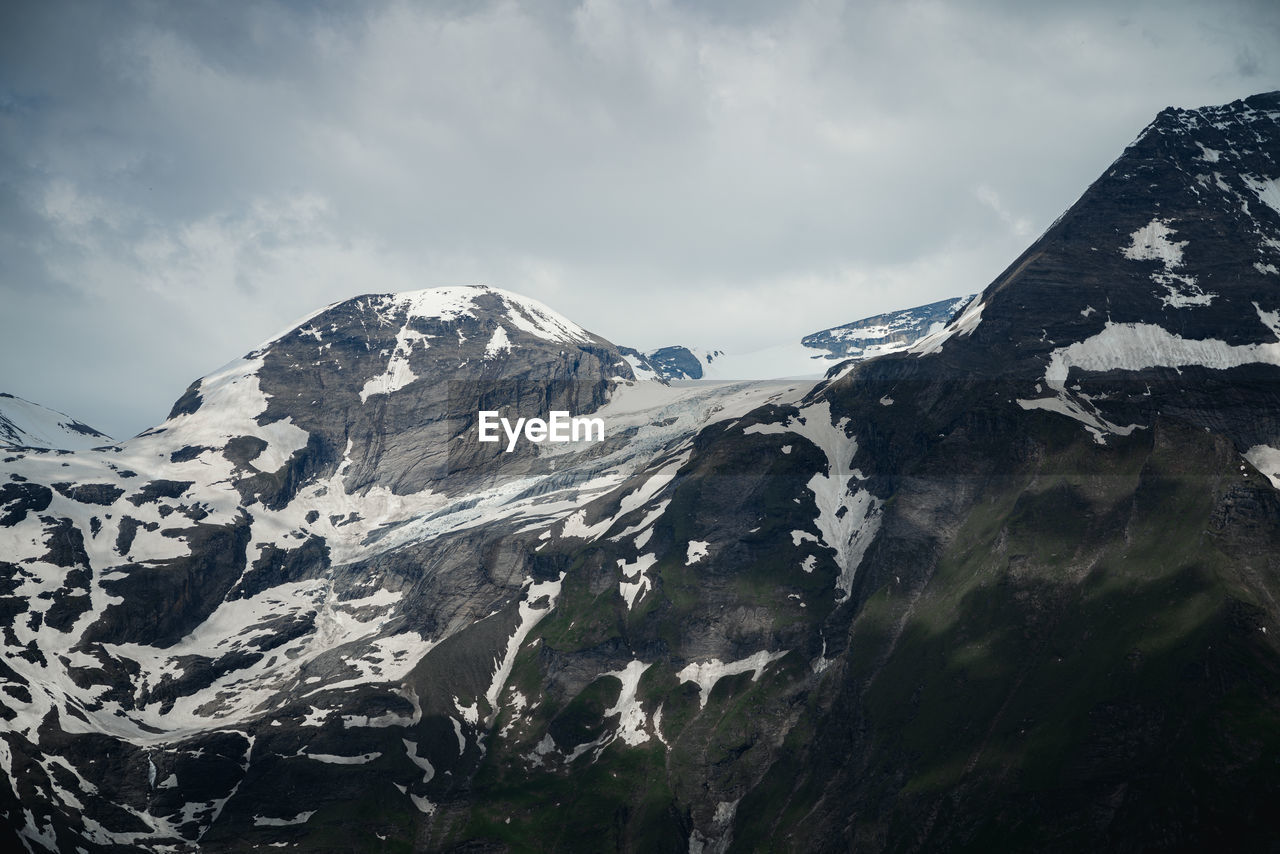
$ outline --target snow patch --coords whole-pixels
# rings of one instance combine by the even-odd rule
[[[789,651],[783,650],[775,652],[761,651],[741,660],[726,663],[714,658],[706,662],[690,663],[677,673],[676,677],[682,682],[692,682],[698,685],[700,692],[699,697],[700,707],[705,708],[712,690],[717,682],[722,678],[748,672],[753,672],[752,681],[758,681],[760,674],[767,665],[785,656]]]
[[[630,746],[635,746],[648,741],[649,735],[645,728],[646,716],[637,697],[638,684],[642,675],[652,665],[633,659],[623,670],[601,674],[619,679],[622,685],[618,701],[602,714],[604,718],[619,715],[617,737]]]
[[[504,328],[499,325],[494,332],[486,347],[484,358],[487,360],[492,359],[503,352],[507,352],[511,350],[511,343]]]
[[[1201,152],[1200,159],[1205,162],[1210,163],[1217,163],[1220,159],[1221,152],[1207,147],[1203,144],[1197,141],[1196,145],[1200,148]]]
[[[474,726],[478,724],[479,720],[479,705],[478,700],[469,705],[464,705],[456,695],[454,698],[454,706],[461,716],[462,720]]]
[[[686,558],[686,566],[691,566],[707,556],[709,543],[704,541],[691,540],[687,545]]]
[[[1273,178],[1260,178],[1250,175],[1242,175],[1241,177],[1246,186],[1257,196],[1258,200],[1280,215],[1280,182]]]
[[[640,381],[655,381],[660,380],[660,375],[649,367],[639,357],[624,353],[623,357],[630,366],[635,377]]]
[[[651,581],[646,572],[658,561],[655,552],[639,556],[634,562],[627,562],[624,558],[617,561],[623,579],[619,584],[619,591],[627,606],[628,611],[632,610],[636,601],[651,588]]]
[[[437,806],[425,797],[410,793],[410,798],[415,807],[422,813],[429,816],[435,814]]]
[[[514,632],[510,637],[503,657],[495,662],[496,668],[490,685],[484,696],[490,709],[485,725],[491,724],[499,708],[498,698],[514,666],[516,656],[529,633],[553,610],[561,589],[564,576],[563,571],[555,581],[533,582],[531,578],[525,579],[528,586],[525,597],[518,605],[519,620]]]
[[[410,366],[409,358],[416,344],[421,344],[423,349],[429,348],[428,340],[429,336],[411,329],[406,325],[399,330],[386,368],[382,374],[372,377],[366,381],[359,395],[362,403],[366,402],[370,396],[390,394],[407,386],[418,379]]]
[[[299,754],[306,758],[328,764],[353,765],[369,763],[381,756],[381,752],[374,752],[355,756],[347,756],[327,754],[307,753]]]
[[[1057,396],[1037,399],[1016,399],[1017,405],[1024,410],[1043,410],[1063,415],[1079,422],[1091,433],[1096,444],[1106,444],[1105,435],[1110,434],[1127,436],[1140,426],[1134,424],[1123,426],[1112,423],[1064,391]]]
[[[1151,274],[1151,280],[1166,289],[1166,294],[1160,297],[1165,307],[1178,308],[1210,305],[1217,294],[1203,292],[1194,277],[1174,272],[1183,265],[1183,250],[1188,241],[1173,241],[1169,238],[1177,232],[1165,220],[1157,218],[1130,234],[1130,244],[1122,249],[1123,257],[1137,261],[1158,261],[1164,269]]]
[[[791,535],[793,542],[793,546],[798,547],[804,542],[808,541],[813,542],[819,542],[819,538],[813,534],[809,532],[801,530],[792,530]]]
[[[1082,423],[1093,433],[1096,441],[1102,444],[1104,432],[1127,435],[1139,425],[1118,426],[1107,421],[1089,405],[1073,396],[1065,387],[1071,370],[1099,373],[1116,370],[1135,371],[1156,367],[1178,368],[1192,366],[1223,370],[1254,363],[1280,365],[1280,341],[1241,345],[1232,345],[1217,339],[1186,339],[1159,326],[1143,323],[1116,323],[1108,321],[1102,331],[1091,337],[1052,351],[1045,375],[1045,383],[1057,394],[1053,397],[1016,401],[1022,409],[1041,409],[1065,415]],[[1275,337],[1280,338],[1280,312],[1267,312],[1254,303],[1259,319]]]
[[[1265,475],[1274,487],[1280,490],[1280,449],[1266,445],[1255,445],[1243,454],[1244,458],[1260,472]]]
[[[647,513],[640,522],[623,530],[608,539],[618,541],[639,532],[644,532],[643,539],[637,537],[635,546],[639,549],[652,533],[651,527],[663,514],[670,503],[669,499],[658,503],[655,508]]]
[[[827,471],[814,474],[806,486],[813,494],[818,513],[815,523],[822,543],[834,550],[840,573],[836,582],[838,603],[850,597],[854,576],[871,542],[879,528],[881,501],[854,483],[861,478],[857,470],[848,471],[858,445],[846,432],[847,418],[833,425],[829,403],[825,400],[805,408],[782,424],[752,425],[744,430],[744,434],[791,432],[806,438],[823,452],[827,460]],[[804,531],[792,531],[793,545],[798,546],[804,541],[814,539],[812,534]]]
[[[1087,339],[1053,350],[1044,378],[1049,387],[1064,392],[1068,373],[1073,368],[1090,372],[1103,372],[1113,370],[1140,370],[1152,367],[1169,367],[1198,366],[1221,370],[1252,363],[1280,364],[1280,343],[1232,345],[1218,339],[1186,339],[1159,326],[1143,323],[1114,323],[1109,321],[1101,332]],[[1280,337],[1274,313],[1265,312],[1254,303],[1260,319]]]
[[[423,772],[422,783],[427,783],[434,778],[435,774],[434,768],[428,760],[418,754],[418,747],[417,743],[406,739],[401,739],[405,748],[407,758]]]
[[[267,826],[291,826],[304,824],[317,812],[314,810],[300,813],[293,817],[287,819],[258,816],[254,816],[253,824],[258,827]]]

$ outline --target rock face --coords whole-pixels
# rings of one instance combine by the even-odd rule
[[[713,361],[718,356],[723,354],[719,351],[696,351],[686,347],[677,345],[660,348],[644,353],[631,348],[621,348],[624,355],[633,366],[663,380],[697,380],[704,378],[703,360]]]
[[[3,812],[9,840],[39,850],[237,850],[274,843],[306,850],[1033,850],[1266,848],[1275,844],[1280,776],[1280,295],[1280,93],[1217,108],[1164,111],[1064,216],[958,315],[899,351],[844,364],[821,381],[690,385],[635,380],[627,355],[532,302],[492,289],[452,289],[344,301],[191,387],[162,426],[129,442],[73,455],[25,449],[7,456],[0,498],[0,607],[3,611]],[[604,442],[502,450],[473,441],[478,408],[530,417],[557,408],[599,415],[608,426]]]
[[[492,410],[545,413],[551,410],[590,411],[604,403],[610,383],[634,376],[616,348],[535,301],[493,288],[457,287],[403,294],[360,297],[326,308],[301,325],[250,354],[232,371],[194,383],[177,403],[164,430],[182,431],[188,417],[198,426],[207,384],[235,384],[252,375],[268,404],[255,418],[261,424],[285,424],[306,434],[306,447],[295,452],[285,483],[267,483],[266,504],[288,503],[298,485],[311,475],[332,474],[341,461],[346,488],[353,493],[381,486],[398,495],[435,491],[456,494],[468,492],[499,458],[508,472],[513,461],[494,447],[475,442],[477,411]],[[240,402],[231,400],[222,408],[235,408]]]

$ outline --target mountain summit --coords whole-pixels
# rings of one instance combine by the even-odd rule
[[[1078,202],[984,291],[922,337],[874,358],[842,362],[822,380],[694,384],[637,381],[624,352],[532,301],[490,288],[459,288],[357,298],[331,306],[187,390],[165,423],[129,441],[69,454],[32,447],[7,453],[0,493],[0,604],[4,619],[0,805],[11,844],[38,850],[232,851],[262,844],[311,850],[1040,850],[1269,848],[1280,831],[1280,494],[1280,202],[1280,92],[1216,108],[1163,111]],[[599,415],[610,427],[602,443],[526,446],[511,454],[473,440],[478,409],[534,416],[556,409]]]
[[[455,448],[454,441],[473,433],[477,410],[500,406],[514,408],[592,410],[603,403],[613,382],[633,379],[632,371],[616,348],[538,302],[497,288],[470,286],[358,297],[329,306],[210,377],[196,381],[176,403],[167,422],[149,434],[168,433],[172,444],[181,441],[189,454],[206,451],[217,454],[238,435],[269,439],[260,431],[296,429],[294,435],[307,446],[288,449],[292,475],[281,485],[286,491],[314,474],[332,474],[341,465],[349,492],[383,486],[400,495],[430,488],[452,492],[469,488],[471,470],[482,467],[481,447]],[[265,499],[279,504],[288,494],[272,494]],[[253,424],[231,427],[233,419],[250,419]]]

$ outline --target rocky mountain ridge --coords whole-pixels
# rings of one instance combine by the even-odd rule
[[[619,348],[638,377],[668,380],[726,380],[737,381],[778,377],[819,379],[838,363],[851,359],[867,359],[906,349],[919,339],[938,332],[975,297],[971,295],[872,316],[804,336],[800,341],[771,345],[754,351],[727,353],[723,350],[675,345],[644,352],[626,347]]]

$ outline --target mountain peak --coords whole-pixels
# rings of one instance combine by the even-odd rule
[[[1147,130],[1154,128],[1162,130],[1200,130],[1209,126],[1224,131],[1233,126],[1245,125],[1257,122],[1273,123],[1280,119],[1280,90],[1257,94],[1222,105],[1212,105],[1193,108],[1185,108],[1170,106],[1160,111]]]
[[[1251,417],[1226,417],[1214,394],[1229,370],[1264,373],[1277,362],[1280,259],[1280,93],[1269,93],[1215,107],[1164,110],[1081,197],[940,333],[916,344],[910,365],[893,356],[863,372],[864,376],[928,375],[953,381],[963,376],[998,380],[1007,403],[1075,421],[1100,444],[1148,425],[1163,411],[1178,410],[1200,426],[1228,437],[1243,449],[1275,443],[1270,425]]]
[[[306,317],[289,330],[311,335],[313,326],[306,323],[318,315],[342,306],[367,306],[377,313],[381,321],[387,324],[417,319],[453,322],[487,313],[506,320],[520,330],[547,341],[561,343],[583,343],[600,339],[536,299],[503,289],[481,284],[447,286],[399,292],[363,294],[331,305]]]
[[[281,446],[292,461],[286,493],[305,476],[331,475],[341,468],[352,491],[382,484],[401,494],[431,488],[459,490],[490,448],[474,447],[477,412],[502,408],[544,418],[550,408],[582,414],[603,405],[613,384],[635,378],[618,348],[534,299],[489,286],[473,285],[362,295],[326,306],[222,369],[193,383],[173,407],[168,421],[151,433],[167,432],[174,447],[218,449],[245,436]],[[519,464],[520,453],[487,461],[492,465]]]

